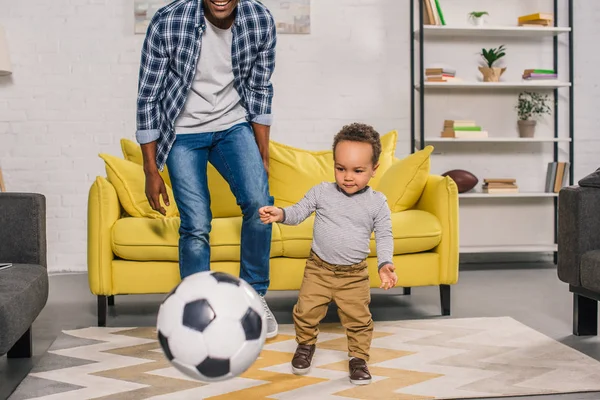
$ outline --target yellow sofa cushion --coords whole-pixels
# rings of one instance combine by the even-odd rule
[[[145,194],[145,175],[142,166],[127,160],[106,154],[102,153],[98,155],[105,161],[105,166],[108,180],[114,187],[117,193],[120,203],[125,211],[132,217],[163,218],[165,217],[157,211],[153,210],[150,205]],[[166,217],[180,216],[174,200],[174,196],[171,188],[166,184],[166,190],[170,205],[165,205],[161,196],[160,200],[161,204],[166,210]]]
[[[322,182],[334,182],[334,171],[333,150],[312,151],[301,149],[271,141],[270,146],[270,155],[269,182],[271,195],[275,198],[275,206],[286,207],[297,202],[314,186]],[[378,186],[380,178],[393,164],[398,132],[392,131],[381,137],[382,151],[377,172],[374,178],[370,181],[370,185],[375,188]]]
[[[434,146],[429,145],[423,149],[412,154],[402,159],[396,160],[393,164],[382,176],[377,189],[385,195],[388,201],[388,204],[392,212],[398,212],[412,208],[419,199],[428,180],[430,171],[430,156]]]
[[[207,176],[210,193],[211,203],[211,211],[214,218],[241,216],[242,215],[240,207],[237,204],[235,197],[231,191],[228,183],[217,171],[212,164],[208,163],[207,170]],[[140,145],[130,140],[122,138],[121,143],[124,158],[143,166],[143,158]],[[166,165],[161,173],[164,182],[171,186],[171,182]]]
[[[421,252],[430,250],[437,246],[441,240],[442,228],[440,222],[433,214],[419,210],[409,210],[397,213],[392,213],[391,217],[394,242],[394,255],[398,255]],[[297,226],[278,224],[283,242],[283,256],[294,258],[307,258],[311,249],[314,215],[312,215]],[[370,256],[376,256],[376,247],[374,235],[372,235],[370,246],[371,251]]]
[[[114,254],[123,259],[142,261],[178,261],[178,247],[180,219],[176,218],[151,219],[143,218],[120,218],[114,225],[112,229],[112,247]],[[212,220],[212,230],[210,235],[211,261],[239,261],[242,217],[218,218]],[[273,228],[271,247],[271,257],[281,256],[282,252],[281,235],[279,227],[274,223]]]

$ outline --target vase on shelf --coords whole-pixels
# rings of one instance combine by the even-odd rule
[[[518,126],[519,136],[522,138],[530,138],[534,137],[536,122],[535,120],[518,120]]]
[[[506,68],[507,67],[479,67],[479,71],[482,73],[484,82],[499,82],[501,75],[505,72]]]

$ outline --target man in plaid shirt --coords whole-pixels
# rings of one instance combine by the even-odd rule
[[[266,204],[273,204],[268,185],[269,154],[268,150],[273,92],[271,77],[275,64],[276,29],[272,14],[257,0],[177,0],[157,11],[149,25],[142,49],[137,105],[137,125],[136,138],[142,147],[146,180],[146,194],[153,209],[166,214],[160,201],[169,204],[164,182],[159,174],[166,164],[181,218],[179,246],[179,265],[182,279],[191,274],[210,269],[209,233],[211,229],[210,195],[207,183],[207,162],[211,163],[227,181],[243,213],[240,253],[240,277],[252,285],[261,296],[267,317],[267,337],[277,336],[278,324],[264,299],[269,283],[269,268],[272,225],[261,223],[257,210]]]

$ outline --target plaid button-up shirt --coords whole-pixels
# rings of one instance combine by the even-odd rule
[[[136,140],[141,144],[147,143],[157,140],[157,149],[156,160],[158,168],[162,170],[176,136],[174,124],[186,101],[189,89],[193,82],[202,44],[202,35],[206,28],[202,0],[178,0],[158,10],[150,22],[142,48],[137,101],[137,123]],[[234,86],[240,97],[249,121],[270,126],[272,121],[271,109],[273,90],[270,80],[275,64],[276,27],[272,15],[264,5],[256,0],[239,0],[235,20],[232,26],[232,66],[234,77]]]

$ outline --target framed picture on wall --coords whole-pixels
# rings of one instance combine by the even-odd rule
[[[134,27],[135,34],[145,34],[147,30],[149,23],[157,10],[173,1],[174,0],[134,0],[134,16],[135,20]]]
[[[276,23],[278,33],[285,34],[309,34],[311,25],[310,14],[310,0],[260,0],[272,13]]]

